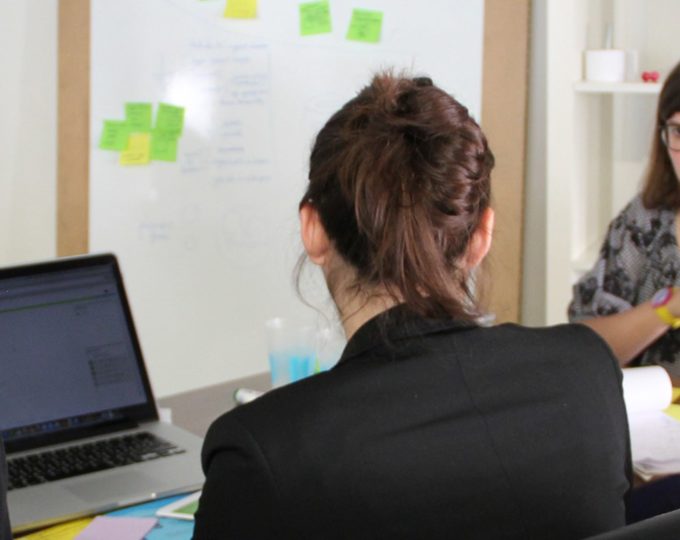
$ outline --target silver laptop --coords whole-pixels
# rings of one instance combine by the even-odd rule
[[[172,425],[160,422],[117,262],[112,254],[58,260],[53,262],[0,269],[0,427],[7,451],[10,488],[8,495],[10,518],[15,533],[73,518],[201,487],[204,479],[200,466],[201,439]]]

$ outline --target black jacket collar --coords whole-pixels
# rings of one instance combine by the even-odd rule
[[[406,339],[443,332],[447,332],[456,329],[467,329],[474,328],[478,325],[473,321],[464,321],[445,318],[425,318],[412,312],[405,305],[399,305],[377,315],[362,325],[354,334],[348,342],[337,365],[341,365],[373,349]]]

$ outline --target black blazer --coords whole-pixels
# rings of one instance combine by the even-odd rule
[[[565,325],[539,330],[507,324],[486,329],[449,320],[422,320],[397,307],[366,323],[351,339],[335,369],[269,393],[220,417],[210,428],[203,447],[203,466],[207,478],[195,523],[195,539],[246,538],[508,538],[580,538],[624,525],[624,496],[628,491],[631,471],[627,421],[622,397],[621,372],[607,345],[584,325]]]

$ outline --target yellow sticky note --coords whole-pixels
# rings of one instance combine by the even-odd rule
[[[253,19],[257,18],[257,0],[227,0],[226,7],[224,13],[224,18],[241,19]]]
[[[150,161],[150,142],[151,138],[149,133],[138,133],[129,135],[127,147],[120,155],[120,165],[139,165],[148,164]]]
[[[47,528],[31,534],[21,537],[25,540],[74,540],[93,520],[93,518],[84,518]]]

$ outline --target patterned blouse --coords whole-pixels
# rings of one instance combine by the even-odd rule
[[[646,210],[638,194],[611,223],[595,266],[574,285],[572,302],[569,307],[568,314],[571,321],[624,311],[650,299],[657,290],[669,286],[680,286],[680,252],[675,232],[675,211],[660,209]],[[649,347],[634,363],[639,365],[654,364],[664,365],[675,377],[680,375],[680,329],[667,332]]]

